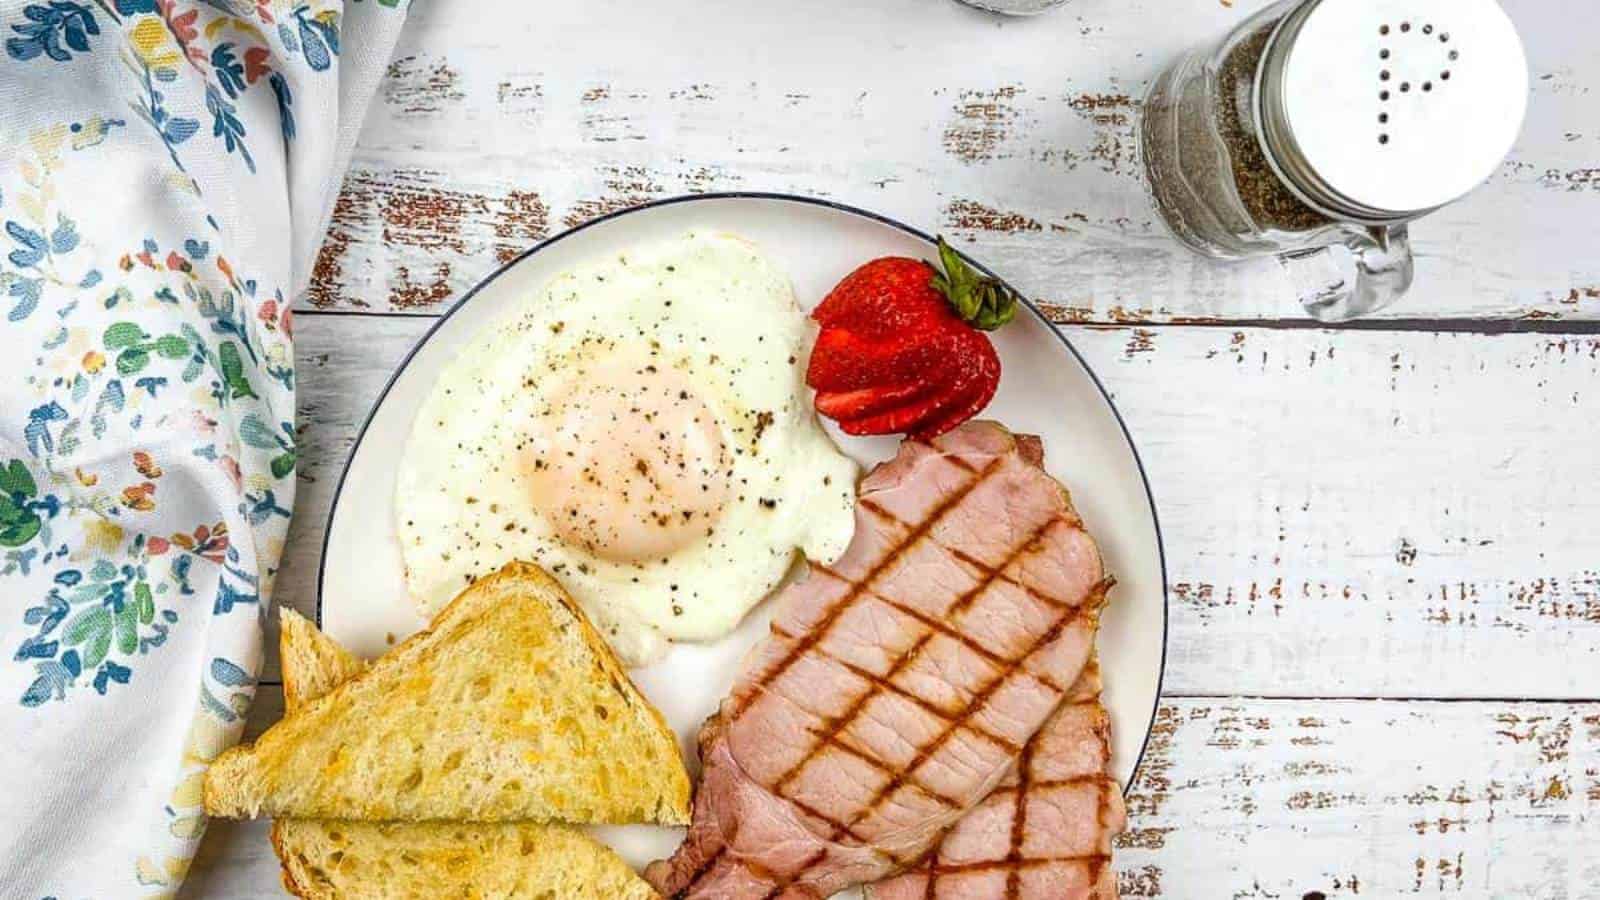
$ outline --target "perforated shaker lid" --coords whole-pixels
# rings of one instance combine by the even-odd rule
[[[1527,104],[1528,72],[1523,47],[1511,21],[1495,0],[1310,0],[1282,23],[1261,69],[1262,127],[1277,151],[1270,156],[1292,187],[1302,188],[1312,203],[1367,220],[1382,221],[1419,215],[1462,196],[1493,173],[1510,150],[1520,130]]]

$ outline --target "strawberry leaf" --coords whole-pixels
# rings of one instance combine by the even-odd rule
[[[977,273],[942,237],[937,238],[938,250],[943,271],[935,274],[933,284],[949,301],[954,311],[961,320],[980,330],[992,331],[1010,322],[1015,317],[1019,296],[999,279]]]

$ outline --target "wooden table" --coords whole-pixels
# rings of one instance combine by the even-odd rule
[[[531,243],[601,213],[680,192],[771,189],[834,198],[946,233],[1040,301],[1109,386],[1145,458],[1163,523],[1171,586],[1167,689],[1116,857],[1124,896],[1181,898],[1450,896],[1569,899],[1600,895],[1600,282],[1600,6],[1505,0],[1529,47],[1534,88],[1524,136],[1498,173],[1471,197],[1413,226],[1418,276],[1410,297],[1377,319],[1335,329],[1311,323],[1293,304],[1273,263],[1219,267],[1185,253],[1162,232],[1144,198],[1133,136],[1140,97],[1157,69],[1190,43],[1213,39],[1261,4],[1255,0],[1076,0],[1038,20],[1003,20],[941,0],[430,2],[418,4],[363,133],[311,290],[298,309],[302,465],[297,512],[276,596],[308,612],[331,492],[361,420],[403,354],[462,291]],[[240,898],[280,896],[263,823],[214,823],[185,895]],[[282,704],[273,660],[255,706],[253,732],[279,717]]]

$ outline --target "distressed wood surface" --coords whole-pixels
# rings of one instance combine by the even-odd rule
[[[1043,304],[1110,388],[1142,452],[1160,508],[1171,585],[1167,696],[1130,802],[1130,829],[1116,855],[1124,896],[1183,898],[1479,897],[1592,898],[1600,881],[1600,628],[1600,335],[1600,126],[1595,116],[1600,6],[1503,0],[1528,45],[1534,87],[1526,131],[1504,166],[1474,195],[1414,226],[1418,279],[1411,296],[1376,320],[1332,331],[1305,322],[1272,262],[1220,267],[1191,257],[1164,236],[1143,196],[1133,132],[1147,81],[1182,48],[1217,37],[1265,0],[1079,0],[1034,21],[999,20],[943,0],[789,4],[495,3],[437,0],[416,7],[355,156],[311,289],[299,302],[300,493],[277,600],[311,613],[323,530],[339,472],[371,404],[407,349],[465,288],[536,241],[604,213],[678,193],[730,190],[790,191],[861,205],[954,237]],[[261,823],[214,824],[184,897],[281,897]],[[274,652],[250,723],[253,734],[282,715]]]
[[[1139,104],[1151,78],[1180,51],[1218,36],[1263,4],[1260,0],[1075,0],[1054,14],[1030,20],[1002,20],[941,0],[746,4],[723,0],[646,4],[622,2],[494,4],[492,13],[461,1],[439,0],[416,9],[356,153],[307,304],[321,308],[433,312],[532,241],[602,213],[679,193],[726,190],[784,190],[862,205],[965,241],[1021,287],[1075,320],[1144,322],[1301,316],[1273,262],[1223,267],[1194,257],[1168,239],[1145,200],[1134,136]],[[1600,125],[1595,116],[1600,6],[1505,0],[1528,45],[1534,84],[1525,132],[1506,163],[1476,194],[1414,225],[1418,281],[1410,297],[1383,315],[1510,320],[1600,318]]]
[[[1600,815],[1600,703],[1412,702],[1189,698],[1164,702],[1146,760],[1128,798],[1130,825],[1114,855],[1123,897],[1180,900],[1223,898],[1388,898],[1412,896],[1578,900],[1593,897],[1600,880],[1600,857],[1593,853]],[[213,822],[183,897],[281,898],[264,822]],[[275,687],[258,699],[251,732],[276,718],[282,705]]]
[[[1154,486],[1171,579],[1168,693],[1210,695],[1569,698],[1596,695],[1592,673],[1600,668],[1600,495],[1593,491],[1600,419],[1600,338],[1211,327],[1070,326],[1063,329],[1110,388],[1138,446]],[[322,535],[337,478],[371,402],[429,320],[407,317],[306,315],[299,320],[302,460],[297,511],[278,587],[280,601],[312,612]]]

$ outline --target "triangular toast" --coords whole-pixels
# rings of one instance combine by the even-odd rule
[[[368,664],[324,633],[313,623],[292,609],[284,607],[280,609],[279,651],[283,683],[285,713],[292,714],[363,672]]]
[[[429,900],[440,896],[593,898],[597,900],[648,900],[658,895],[609,848],[568,826],[521,823],[491,824],[345,822],[314,819],[278,819],[272,824],[271,841],[281,863],[284,889],[303,900]],[[292,713],[363,671],[366,664],[287,607],[281,612],[280,647],[286,711]]]
[[[629,680],[618,661],[575,604],[549,575],[532,564],[514,563],[466,588],[426,629],[390,651],[360,674],[286,717],[249,746],[236,747],[219,756],[206,775],[204,804],[209,814],[236,817],[270,816],[395,821],[545,822],[686,824],[690,785],[673,732]]]

